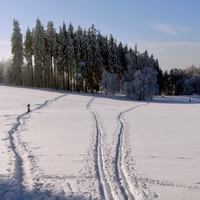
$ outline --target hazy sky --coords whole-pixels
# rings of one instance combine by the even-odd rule
[[[150,56],[152,53],[159,61],[160,67],[164,70],[169,70],[173,68],[179,68],[183,69],[192,65],[199,66],[200,62],[200,0],[0,0],[0,60],[11,57],[11,45],[10,41],[13,30],[13,19],[18,20],[23,36],[25,35],[27,28],[34,29],[38,17],[46,29],[47,22],[52,20],[57,31],[64,21],[68,27],[70,21],[76,31],[79,24],[84,29],[88,29],[93,23],[96,29],[100,31],[102,35],[108,35],[112,34],[117,41],[134,48],[137,42],[139,52],[143,52],[146,48]]]

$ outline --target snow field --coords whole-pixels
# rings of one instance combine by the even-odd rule
[[[2,120],[0,126],[0,199],[104,199],[133,199],[137,200],[148,199],[198,199],[200,195],[200,177],[198,170],[200,166],[199,153],[200,126],[198,122],[198,115],[200,107],[200,100],[199,96],[185,97],[157,97],[151,102],[128,101],[123,97],[109,97],[99,94],[84,94],[21,88],[4,86],[0,86],[0,105]],[[26,113],[26,106],[30,102],[32,113]],[[195,102],[188,103],[191,98]]]
[[[158,103],[150,102],[147,106],[138,108],[132,114],[131,112],[126,115],[127,119],[132,119],[129,123],[131,131],[130,138],[132,143],[134,158],[136,161],[136,172],[144,178],[148,178],[149,187],[158,193],[160,199],[199,199],[200,189],[199,185],[200,175],[198,172],[200,165],[200,160],[199,156],[200,150],[199,146],[200,128],[198,114],[200,110],[199,99],[196,99],[196,103],[190,104],[187,98],[185,96],[185,101],[179,102],[181,98],[173,99],[172,97],[168,103]]]

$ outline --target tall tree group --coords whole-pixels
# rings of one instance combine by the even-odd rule
[[[113,94],[117,92],[124,92],[129,97],[136,99],[151,99],[154,94],[160,92],[159,72],[163,73],[159,67],[158,61],[153,58],[153,55],[149,56],[147,51],[141,53],[137,51],[137,45],[134,50],[123,44],[121,42],[117,43],[113,36],[104,36],[97,30],[93,24],[87,29],[82,29],[79,25],[76,31],[70,22],[68,28],[64,22],[57,33],[52,21],[47,23],[46,30],[39,19],[37,19],[35,27],[31,31],[28,27],[24,38],[24,42],[17,19],[13,21],[12,47],[13,60],[11,74],[13,74],[11,81],[18,85],[24,85],[32,87],[43,87],[73,91],[95,92],[101,89],[106,93]]]

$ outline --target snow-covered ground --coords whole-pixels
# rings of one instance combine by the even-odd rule
[[[21,199],[95,199],[131,199],[140,200],[144,199],[179,200],[200,200],[200,125],[199,121],[200,111],[200,100],[199,96],[165,97],[156,96],[152,102],[130,101],[122,96],[115,97],[105,96],[101,94],[88,94],[36,89],[12,87],[0,85],[0,199],[16,200]],[[31,106],[31,112],[26,114],[26,106],[29,102]]]

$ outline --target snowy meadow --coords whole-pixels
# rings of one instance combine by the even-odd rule
[[[200,105],[200,96],[157,96],[151,101],[131,101],[122,96],[106,96],[102,94],[88,94],[38,89],[23,88],[0,85],[0,199],[12,200],[33,199],[68,199],[72,200],[79,199],[117,199],[126,199],[141,200],[145,199],[178,200],[200,200],[200,125],[199,121]],[[31,104],[31,112],[27,114],[26,109],[27,103]]]

